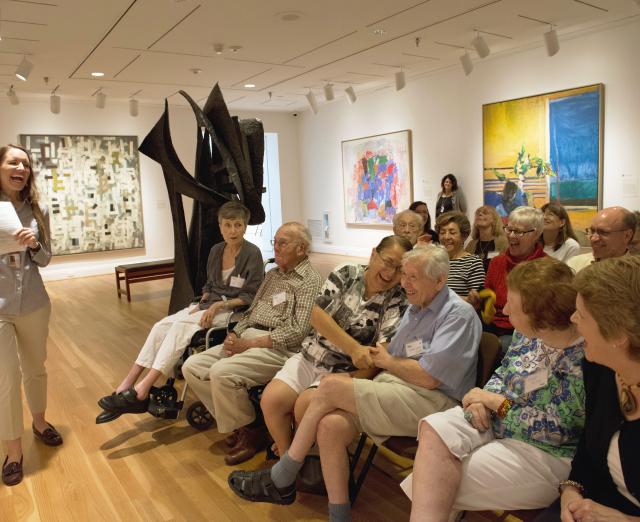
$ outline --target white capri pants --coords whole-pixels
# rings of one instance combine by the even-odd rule
[[[156,369],[168,377],[195,333],[202,329],[199,324],[200,319],[204,313],[204,310],[199,310],[191,315],[189,311],[194,304],[160,320],[153,326],[135,362],[139,366]],[[216,315],[212,323],[212,327],[222,327],[226,326],[228,318],[231,312],[223,312]]]
[[[287,360],[283,367],[273,378],[283,382],[299,395],[308,388],[319,384],[321,376],[331,372],[323,367],[319,367],[305,359],[302,354],[298,352]]]
[[[530,444],[514,439],[495,439],[491,430],[481,433],[465,420],[463,409],[459,406],[443,412],[436,413],[423,418],[420,422],[428,422],[451,451],[462,463],[462,479],[453,507],[454,511],[465,511],[538,509],[549,506],[558,496],[558,483],[568,477],[572,459],[554,456]],[[406,494],[411,498],[411,474],[401,485]]]
[[[14,440],[20,438],[23,432],[23,412],[21,396],[21,379],[24,385],[25,393],[31,414],[45,412],[47,404],[47,376],[45,366],[49,319],[52,307],[48,302],[45,306],[29,314],[14,316],[0,316],[0,440]]]

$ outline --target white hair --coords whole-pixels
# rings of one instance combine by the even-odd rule
[[[288,228],[293,231],[297,238],[303,245],[306,254],[308,254],[310,250],[312,239],[311,233],[309,231],[305,226],[298,222],[288,222],[283,224],[282,224],[280,228]]]
[[[423,219],[421,215],[411,210],[404,210],[394,215],[392,223],[394,228],[397,226],[397,222],[402,218],[406,218],[415,221],[419,228],[423,226]]]
[[[436,281],[448,278],[450,264],[449,261],[449,256],[446,249],[442,245],[429,244],[417,246],[412,250],[405,253],[402,258],[402,262],[403,266],[409,262],[417,264],[423,269],[426,276],[430,279]]]
[[[544,225],[544,213],[539,209],[527,206],[520,206],[516,208],[509,214],[508,221],[510,225],[519,225],[529,229],[534,229],[537,236],[542,233]]]

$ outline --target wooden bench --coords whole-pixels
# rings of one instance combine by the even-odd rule
[[[130,284],[143,281],[147,281],[166,278],[174,276],[174,259],[165,260],[119,265],[115,267],[115,272],[118,298],[125,293],[127,297],[127,301],[131,302],[130,288]],[[120,283],[123,280],[126,288],[122,289]]]

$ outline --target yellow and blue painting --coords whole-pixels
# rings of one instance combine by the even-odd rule
[[[345,220],[346,224],[367,225],[391,225],[395,214],[408,208],[412,200],[411,185],[411,165],[410,130],[397,132],[345,141],[342,142],[343,178],[345,201]]]
[[[588,86],[518,99],[483,105],[483,174],[485,203],[496,207],[504,218],[514,208],[521,205],[539,207],[550,201],[558,202],[566,208],[575,230],[582,230],[590,224],[591,219],[601,205],[602,179],[603,102],[604,88],[602,84]]]

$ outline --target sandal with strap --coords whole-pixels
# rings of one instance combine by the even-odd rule
[[[295,501],[296,495],[295,483],[285,488],[277,488],[273,482],[270,474],[271,468],[254,471],[235,471],[230,474],[228,478],[228,483],[231,489],[241,498],[254,502],[266,502],[275,504],[286,505],[292,504]]]

